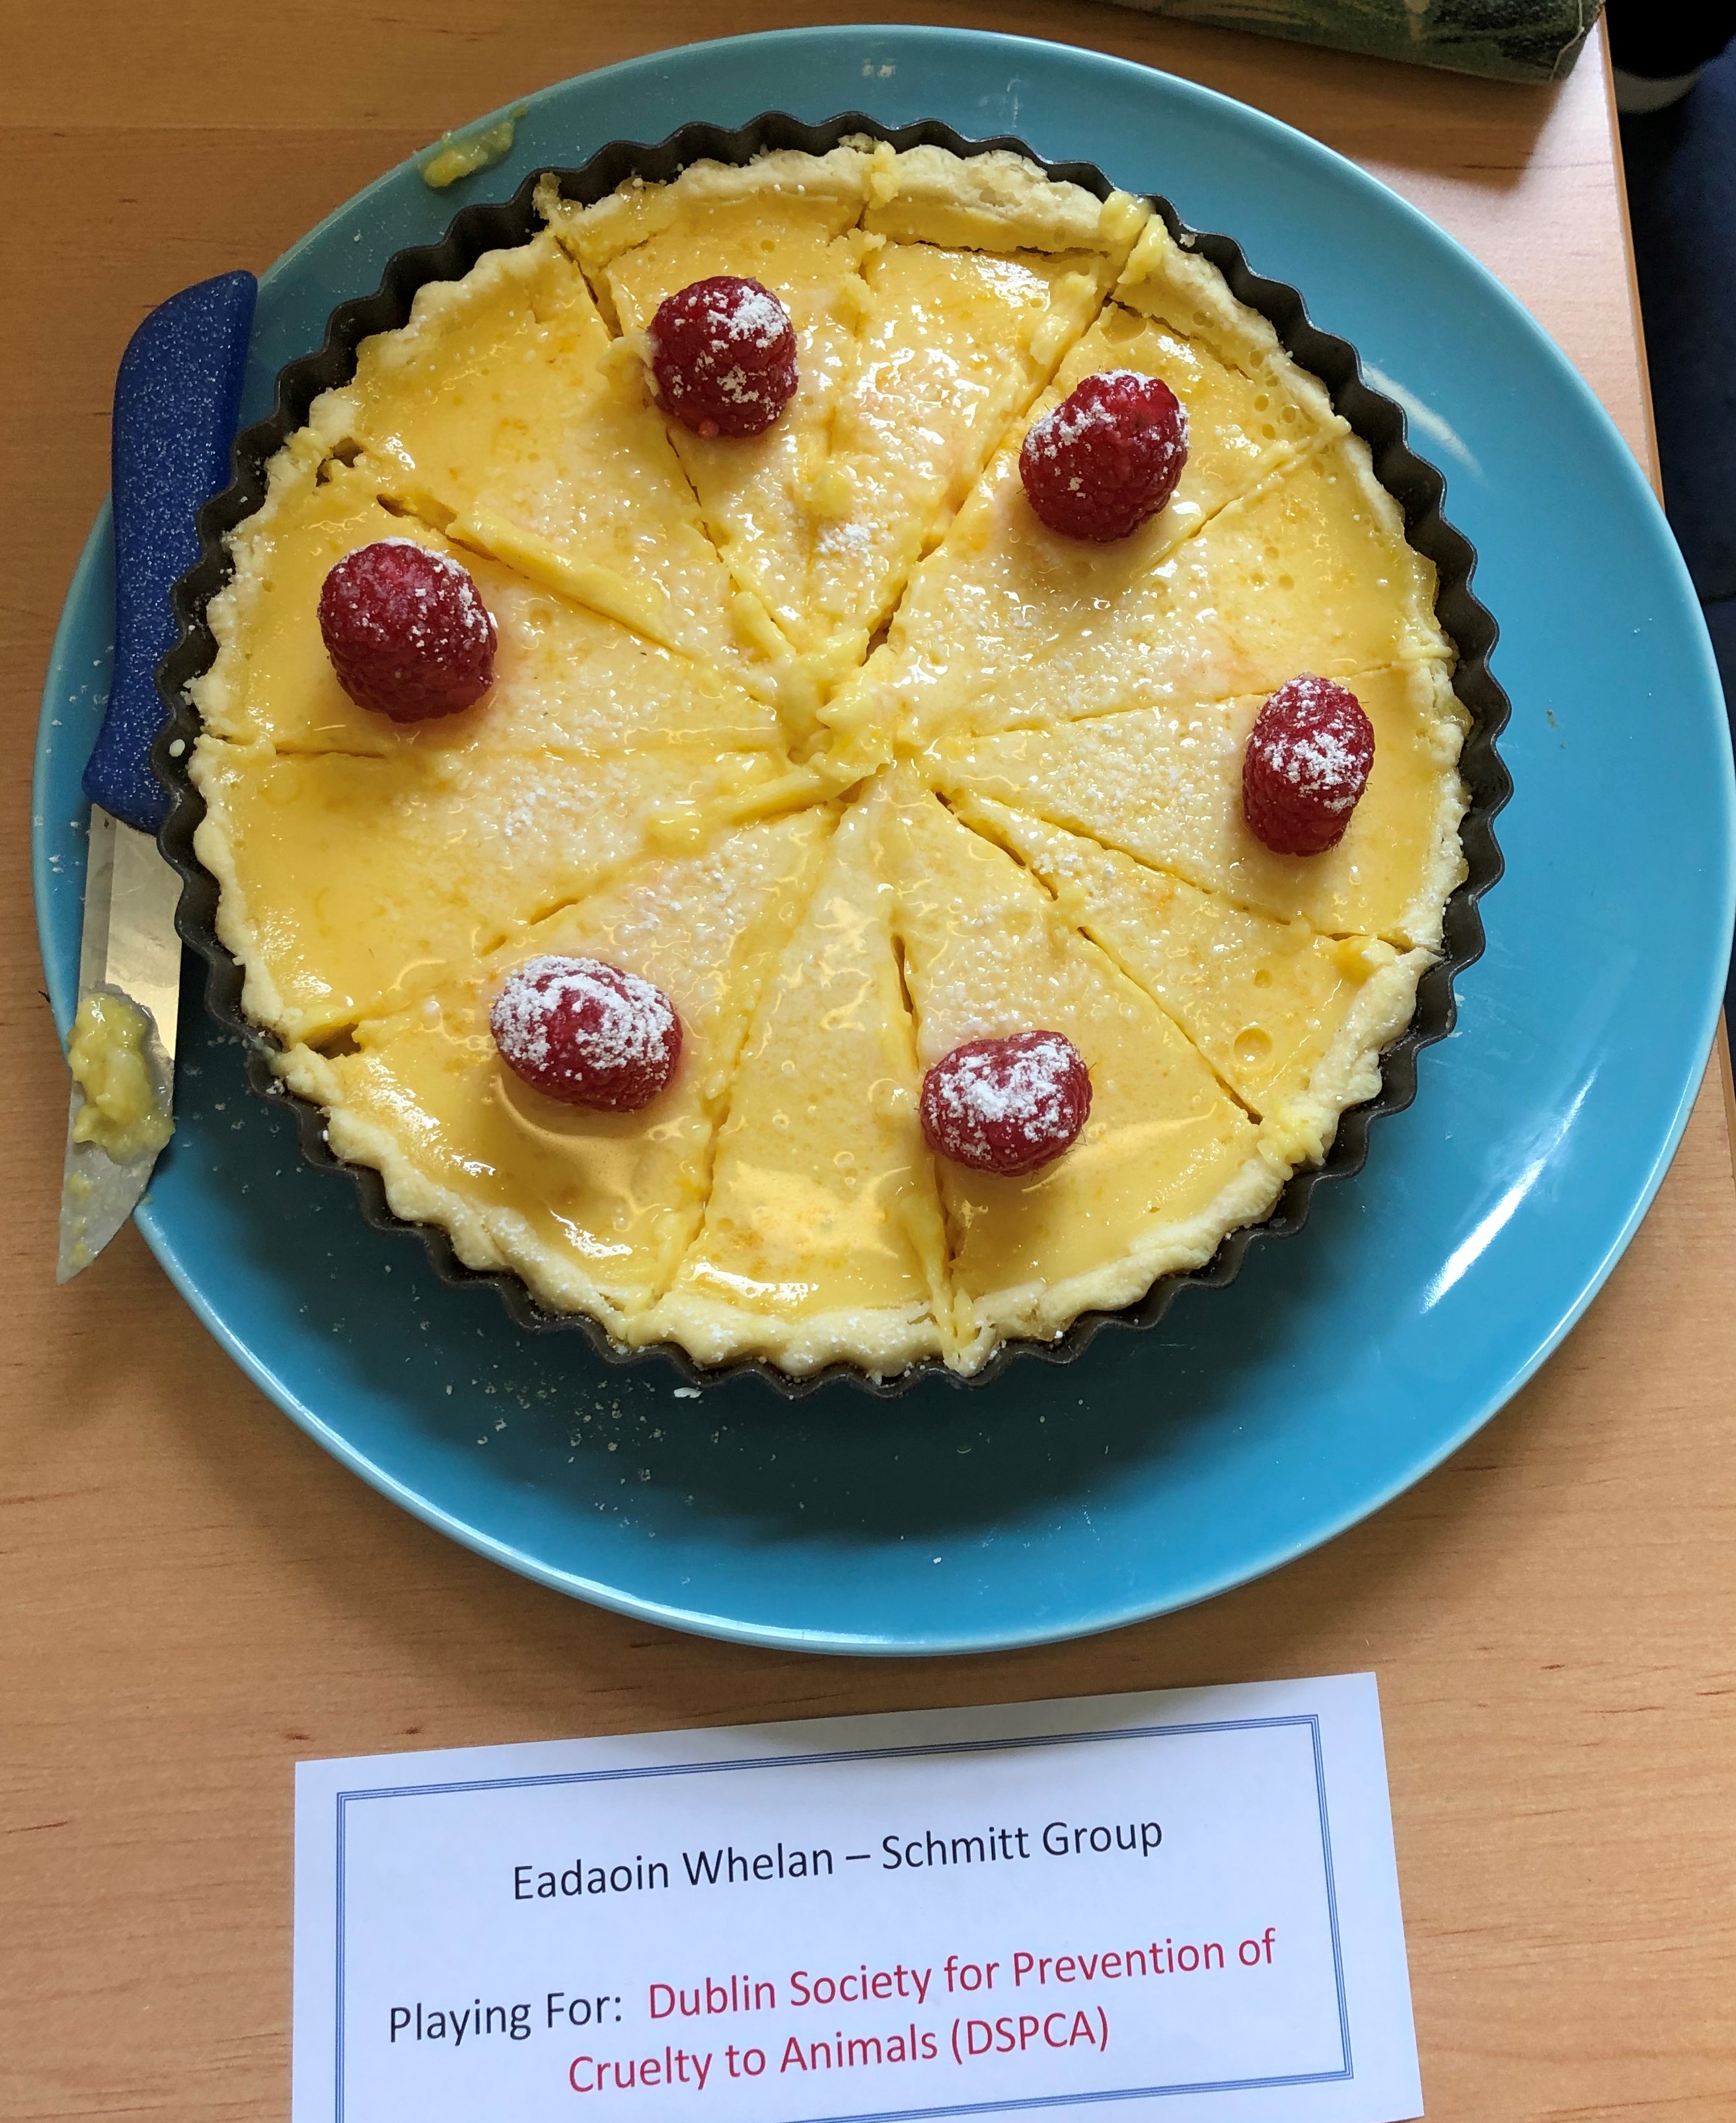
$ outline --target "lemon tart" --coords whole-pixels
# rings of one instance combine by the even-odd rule
[[[1409,1024],[1463,866],[1459,756],[1467,730],[1429,564],[1325,388],[1147,202],[1056,180],[1020,157],[849,138],[821,155],[782,149],[579,200],[542,179],[530,239],[424,288],[275,452],[260,505],[231,533],[187,774],[204,805],[195,852],[219,888],[216,926],[287,1088],[321,1108],[332,1153],[377,1170],[398,1217],[443,1228],[466,1266],[515,1274],[547,1310],[584,1315],[622,1348],[674,1346],[701,1368],[755,1358],[792,1377],[842,1366],[882,1380],[929,1363],[973,1376],[1010,1341],[1058,1339],[1081,1313],[1121,1309],[1270,1213],[1294,1170],[1319,1162]],[[610,982],[655,1002],[672,1041],[631,1100],[548,1074],[547,1039],[597,1038]],[[672,319],[745,350],[710,382],[748,410],[733,427],[678,396]],[[1094,477],[1133,481],[1133,527],[1060,529],[1030,471],[1035,451],[1088,515]],[[415,656],[438,663],[441,599],[463,595],[475,681],[392,696]],[[1284,840],[1283,819],[1327,792],[1338,808],[1317,839]],[[403,637],[382,647],[368,599],[396,583]],[[937,1118],[941,1085],[978,1099],[976,1133]],[[1256,813],[1247,776],[1274,758],[1289,777]]]

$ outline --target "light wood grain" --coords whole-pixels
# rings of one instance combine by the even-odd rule
[[[1270,1579],[1192,1612],[1074,1647],[939,1664],[823,1661],[700,1643],[589,1610],[504,1574],[391,1509],[293,1429],[221,1357],[131,1233],[66,1293],[49,1282],[65,1079],[39,985],[28,908],[24,794],[16,784],[0,857],[0,1029],[12,1125],[0,1142],[7,1224],[0,1352],[0,2114],[11,2117],[161,2116],[203,2123],[287,2112],[291,1764],[315,1755],[1373,1667],[1381,1677],[1429,2115],[1438,2123],[1715,2122],[1736,2114],[1736,1546],[1729,1473],[1736,1353],[1736,1195],[1719,1080],[1710,1081],[1655,1211],[1589,1316],[1535,1383],[1452,1463],[1370,1523]],[[135,321],[173,288],[230,264],[260,265],[395,157],[472,115],[570,73],[711,33],[841,18],[748,0],[725,19],[687,1],[314,2],[277,12],[162,1],[0,12],[0,159],[8,190],[0,259],[0,706],[15,759],[26,756],[54,613],[106,477],[106,410],[116,358]],[[931,7],[922,16],[1090,44],[1205,82],[1294,123],[1379,172],[1481,255],[1563,344],[1642,456],[1649,442],[1621,202],[1599,49],[1558,90],[1523,90],[1174,26],[1079,0]]]

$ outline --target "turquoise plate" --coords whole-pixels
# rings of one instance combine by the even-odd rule
[[[1407,405],[1415,445],[1447,475],[1447,513],[1480,551],[1476,587],[1504,630],[1494,667],[1514,705],[1503,746],[1518,791],[1499,824],[1507,874],[1484,905],[1487,955],[1458,981],[1459,1030],[1421,1057],[1417,1103],[1376,1125],[1363,1175],[1319,1192],[1302,1234],[1252,1251],[1227,1291],[1185,1291],[1152,1333],[1104,1335],[1070,1368],[1017,1366],[980,1396],[936,1385],[889,1404],[837,1390],[789,1405],[749,1380],[692,1399],[661,1368],[609,1369],[575,1337],[529,1338],[509,1324],[491,1292],[456,1293],[437,1281],[420,1248],[369,1230],[350,1190],[301,1166],[290,1124],[246,1091],[240,1055],[187,994],[177,1135],[138,1221],[167,1272],[238,1363],[308,1432],[387,1495],[476,1550],[565,1591],[671,1625],[749,1642],[864,1653],[938,1653],[1008,1647],[1104,1629],[1198,1600],[1283,1563],[1355,1522],[1419,1479],[1490,1418],[1565,1335],[1619,1257],[1663,1174],[1701,1077],[1724,977],[1733,908],[1731,759],[1722,702],[1698,607],[1666,525],[1627,448],[1571,367],[1501,288],[1428,221],[1345,161],[1274,121],[1194,86],[1090,53],[1010,38],[927,28],[780,31],[671,52],[565,82],[532,99],[508,162],[438,196],[405,164],[333,215],[263,278],[245,419],[263,415],[277,369],[321,343],[329,309],[373,287],[391,252],[437,238],[459,204],[509,194],[533,167],[579,164],[609,138],[654,141],[695,118],[734,126],[769,108],[814,120],[862,108],[892,125],[935,116],[974,136],[1014,133],[1049,159],[1089,158],[1125,188],[1165,193],[1191,225],[1236,236],[1254,269],[1302,288],[1316,322],[1358,345],[1372,382]],[[46,685],[35,794],[35,879],[44,960],[63,1029],[73,998],[82,874],[82,771],[106,693],[112,585],[107,518],[99,519],[68,595]]]

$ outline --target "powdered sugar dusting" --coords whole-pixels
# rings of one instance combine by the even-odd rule
[[[971,1041],[955,1049],[928,1072],[923,1085],[921,1116],[931,1148],[957,1163],[1004,1174],[1017,1174],[1047,1163],[1072,1145],[1090,1111],[1090,1076],[1077,1047],[1061,1033],[1037,1029],[1003,1038]]]
[[[340,684],[356,703],[401,720],[419,720],[473,705],[492,682],[497,630],[469,571],[451,556],[410,538],[391,536],[345,555],[330,571],[321,588],[318,614],[322,637]]]
[[[570,1103],[616,1110],[632,1110],[649,1102],[667,1081],[680,1051],[680,1025],[674,1007],[660,989],[640,977],[592,959],[543,955],[529,960],[510,973],[490,1011],[490,1028],[501,1058],[528,1082]]]
[[[777,419],[797,387],[796,344],[790,314],[777,297],[758,281],[734,275],[716,275],[692,284],[667,298],[659,307],[647,333],[653,379],[663,402],[685,425],[706,438],[722,434],[741,438],[760,432]]]
[[[674,1013],[659,989],[636,976],[616,971],[595,961],[547,956],[529,960],[509,977],[492,1015],[498,1045],[509,1059],[542,1067],[551,1059],[550,1028],[563,1008],[575,1005],[595,1026],[588,1025],[587,1051],[599,1067],[616,1067],[659,1056],[667,1042]]]
[[[747,341],[763,349],[771,348],[790,327],[790,317],[782,303],[767,289],[752,282],[744,282],[731,305],[716,312],[723,335],[728,339]]]
[[[384,546],[406,549],[423,556],[415,573],[403,575],[394,588],[403,615],[399,637],[424,652],[453,629],[474,645],[491,642],[494,631],[468,569],[450,555],[408,538],[392,537],[375,542]]]
[[[1297,855],[1319,854],[1338,841],[1363,792],[1373,759],[1373,731],[1358,700],[1341,685],[1311,674],[1301,674],[1279,689],[1263,706],[1249,734],[1243,771],[1244,811],[1250,825],[1261,840],[1277,852]]]
[[[1030,443],[1034,453],[1052,459],[1069,446],[1096,431],[1113,433],[1121,423],[1112,398],[1076,391],[1034,426]],[[1101,384],[1138,387],[1147,380],[1130,371],[1124,369],[1102,372],[1093,380]]]
[[[1020,476],[1031,506],[1047,527],[1064,535],[1105,541],[1124,537],[1168,503],[1185,465],[1188,441],[1186,411],[1161,378],[1117,368],[1085,377],[1066,399],[1028,430],[1020,452]]]

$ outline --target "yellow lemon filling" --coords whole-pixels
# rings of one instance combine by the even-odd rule
[[[767,685],[766,659],[734,618],[732,588],[664,426],[631,368],[614,359],[612,340],[583,275],[551,232],[519,249],[488,253],[463,280],[428,284],[417,292],[407,326],[363,342],[354,381],[315,401],[308,436],[334,462],[353,461],[396,508],[662,644]]]
[[[119,1164],[161,1151],[172,1135],[173,1125],[165,1088],[149,1053],[150,1022],[145,1012],[124,996],[98,991],[87,995],[78,1006],[68,1044],[69,1071],[83,1094],[83,1101],[73,1119],[71,1133],[74,1142],[96,1144]]]

